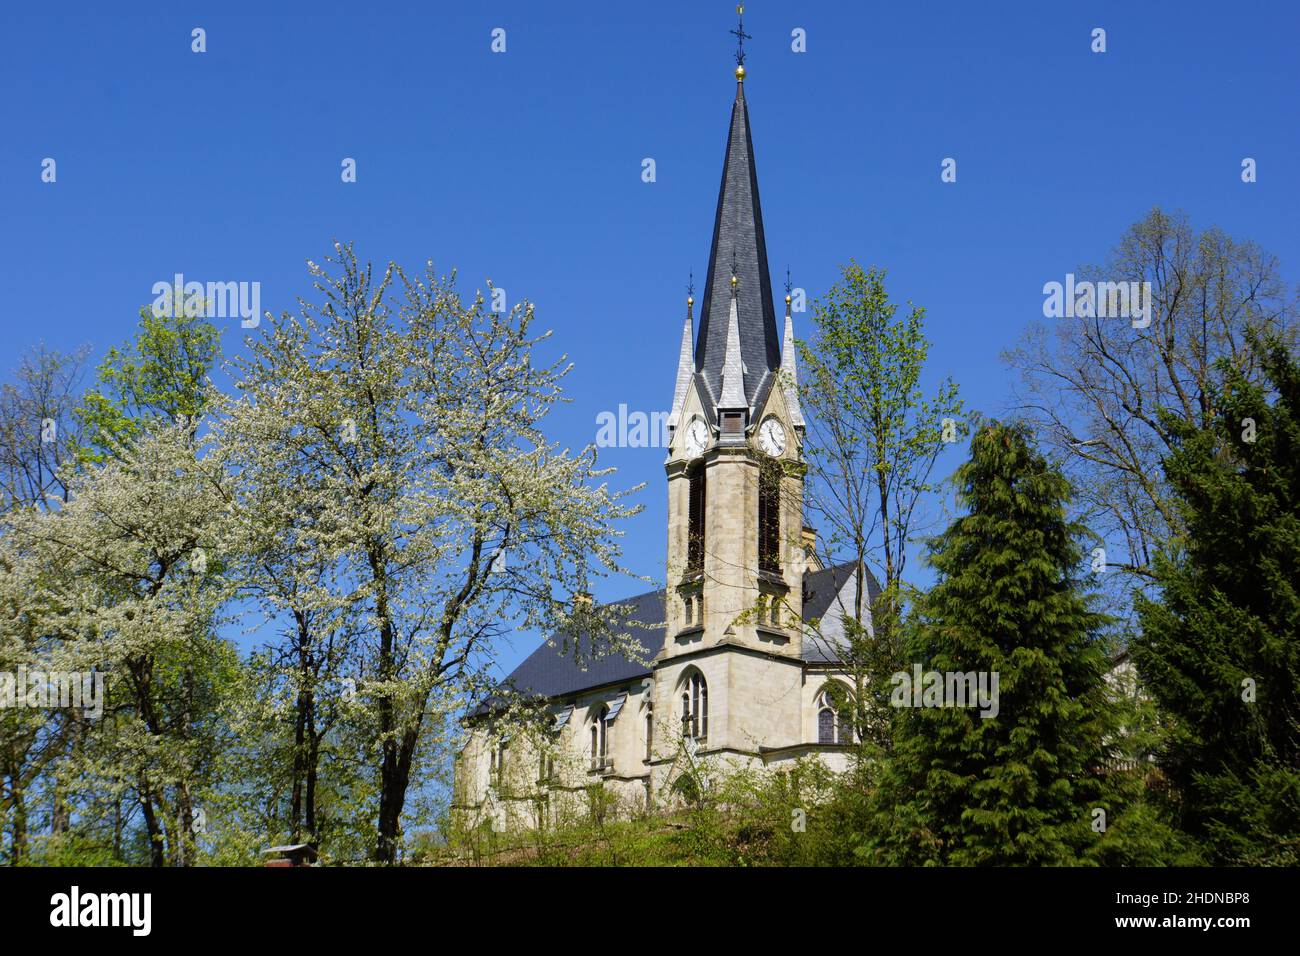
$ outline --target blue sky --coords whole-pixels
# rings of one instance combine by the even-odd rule
[[[5,5],[0,44],[0,277],[7,299],[0,335],[5,372],[32,345],[105,347],[129,338],[154,283],[172,277],[261,282],[263,308],[277,313],[311,290],[303,260],[325,256],[334,237],[355,242],[362,257],[458,269],[466,291],[490,276],[514,300],[526,296],[576,365],[568,384],[573,403],[554,415],[553,436],[575,446],[593,440],[600,411],[668,407],[688,269],[703,282],[732,94],[733,3],[158,3],[105,12],[102,4]],[[888,269],[891,294],[927,308],[932,377],[952,374],[972,408],[1005,412],[1010,377],[997,357],[1042,310],[1042,284],[1104,256],[1126,228],[1155,204],[1185,210],[1198,228],[1216,224],[1277,254],[1292,285],[1300,278],[1298,7],[1291,3],[789,3],[755,0],[746,7],[748,95],[772,272],[818,296],[849,257]],[[606,450],[626,485],[646,481],[645,512],[627,531],[627,559],[638,573],[661,575],[666,532],[661,449]],[[1241,183],[1240,161],[1256,158],[1259,182]],[[943,158],[958,160],[958,182],[940,183]],[[358,182],[340,182],[342,158],[357,159]],[[1107,29],[1107,53],[1090,52],[1092,28]],[[42,158],[57,159],[57,183],[40,182]],[[638,585],[611,581],[598,597],[615,599]],[[207,30],[207,53],[191,53],[192,28]],[[807,30],[807,53],[791,52],[793,28]],[[491,30],[506,29],[506,53],[491,53]],[[502,657],[506,670],[536,642],[532,638]],[[641,182],[643,158],[655,158],[657,182]],[[238,349],[241,331],[230,321],[225,347]]]

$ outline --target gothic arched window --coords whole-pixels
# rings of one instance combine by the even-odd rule
[[[506,758],[506,753],[508,745],[508,739],[503,737],[493,745],[490,755],[490,775],[494,785],[499,785],[503,776]]]
[[[610,724],[608,706],[602,706],[598,714],[591,724],[590,733],[591,757],[591,769],[596,770],[605,769],[608,765],[608,749]]]
[[[702,741],[708,737],[708,695],[707,684],[702,674],[695,670],[683,686],[681,697],[683,732],[685,736]]]
[[[818,744],[851,743],[853,735],[850,721],[844,712],[837,710],[829,692],[824,690],[817,698],[817,710]]]
[[[835,742],[835,715],[833,709],[824,705],[818,712],[818,743],[827,744]]]

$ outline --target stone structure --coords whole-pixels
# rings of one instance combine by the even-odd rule
[[[688,771],[707,779],[713,768],[780,765],[813,754],[837,769],[843,767],[851,741],[824,692],[837,677],[843,613],[855,605],[855,566],[820,567],[812,548],[813,532],[803,524],[804,423],[798,400],[793,326],[788,293],[782,334],[778,335],[741,65],[732,110],[698,333],[694,329],[694,299],[688,298],[669,424],[671,437],[666,464],[669,503],[667,587],[621,603],[646,662],[611,654],[583,670],[548,642],[527,658],[505,682],[518,694],[545,702],[545,724],[528,732],[501,718],[496,696],[475,710],[468,743],[457,759],[454,805],[470,824],[487,820],[497,829],[529,826],[592,810],[593,801],[607,801],[621,809],[671,804],[677,779]],[[869,605],[879,587],[864,569]]]

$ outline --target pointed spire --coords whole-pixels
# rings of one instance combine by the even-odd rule
[[[735,384],[744,390],[746,407],[754,404],[760,391],[779,367],[781,351],[768,265],[751,134],[743,83],[738,81],[726,147],[694,362],[705,390],[717,401],[721,394],[723,369],[730,337],[730,310],[735,309],[741,362],[748,372]],[[728,296],[728,279],[733,272],[747,291],[744,299],[733,303]],[[743,81],[742,64],[738,62],[737,79]],[[743,47],[738,52],[738,61],[743,57]]]
[[[693,330],[693,276],[688,291],[686,316],[683,328],[672,408],[668,422],[669,430],[674,429],[679,425],[682,411],[694,371],[693,352],[694,335]]]
[[[749,404],[744,391],[744,365],[741,349],[738,312],[737,277],[734,273],[731,277],[731,296],[724,363],[721,370],[721,394],[717,405],[720,410],[747,409]]]
[[[797,428],[803,428],[805,424],[802,414],[800,402],[796,358],[796,351],[791,310],[792,297],[790,293],[790,286],[787,274],[787,288],[785,298],[786,308],[781,367],[781,378],[791,422]]]

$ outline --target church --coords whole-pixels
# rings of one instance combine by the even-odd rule
[[[860,581],[868,608],[880,589],[867,570],[848,564],[823,568],[816,555],[814,531],[803,523],[804,421],[801,411],[790,294],[785,297],[784,326],[778,329],[767,257],[741,50],[737,57],[736,82],[704,291],[696,330],[693,295],[687,299],[670,414],[667,461],[668,533],[666,587],[616,603],[642,650],[639,661],[613,652],[582,666],[547,641],[510,674],[502,689],[545,704],[541,724],[528,732],[503,719],[494,694],[468,719],[469,739],[456,759],[453,810],[464,823],[502,830],[554,824],[568,814],[591,812],[594,793],[618,814],[673,805],[683,773],[707,785],[710,773],[740,768],[777,768],[811,756],[838,771],[846,766],[853,740],[826,693],[829,682],[844,678],[839,655],[845,613],[854,607]]]

